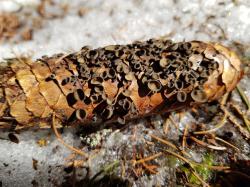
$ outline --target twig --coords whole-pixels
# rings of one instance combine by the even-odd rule
[[[180,152],[189,157],[191,157],[191,155],[186,152],[182,150],[181,150],[173,144],[170,142],[156,136],[152,135],[150,135],[152,138],[162,143],[167,145],[176,150],[182,151]]]
[[[134,165],[142,163],[148,161],[152,160],[162,155],[164,153],[160,152],[158,153],[157,153],[151,156],[144,158],[141,159],[136,161],[135,159],[133,162]]]
[[[221,106],[221,109],[228,115],[228,119],[237,127],[242,134],[243,136],[244,134],[245,138],[250,139],[250,135],[249,132],[240,125],[232,114],[223,106]]]
[[[231,168],[227,166],[212,166],[198,163],[191,161],[190,161],[182,156],[180,155],[178,155],[178,154],[168,150],[165,150],[163,151],[173,155],[174,156],[175,156],[180,159],[189,164],[191,167],[196,166],[201,166],[214,170],[227,170]]]
[[[75,160],[66,164],[68,165],[66,166],[73,166],[77,168],[83,167],[85,162],[84,160]]]
[[[157,168],[157,166],[152,165],[148,165],[144,162],[140,163],[144,166],[142,167],[146,167],[144,168],[147,169],[149,171],[154,174],[155,174],[159,173],[153,169]]]
[[[242,89],[238,84],[236,87],[238,92],[240,95],[242,99],[247,106],[248,110],[250,110],[250,102],[248,98]]]
[[[176,150],[178,150],[176,146],[170,142],[161,138],[158,137],[152,134],[151,135],[150,134],[151,138],[158,140],[158,141],[167,145],[170,147],[171,147]]]
[[[172,155],[178,158],[186,163],[188,163],[192,168],[192,162],[187,159],[184,157],[176,153],[169,150],[163,150],[164,152],[168,152],[167,153]]]
[[[194,162],[190,162],[192,163],[192,165],[196,166],[200,166],[205,167],[212,170],[222,171],[223,170],[227,170],[231,168],[228,166],[214,166],[203,164],[198,163]]]
[[[171,115],[169,117],[170,121],[173,123],[177,130],[178,128],[179,130],[179,127],[177,123],[175,121],[172,116],[172,112]]]
[[[121,175],[123,179],[125,176],[125,171],[126,173],[125,168],[125,163],[124,162],[126,161],[122,160],[121,163]]]
[[[229,95],[229,93],[226,93],[222,98],[221,102],[220,103],[221,105],[225,105]]]
[[[227,116],[227,114],[225,113],[221,121],[213,128],[208,130],[202,131],[193,132],[193,134],[205,134],[214,132],[224,126],[226,122]]]
[[[183,135],[182,146],[183,151],[184,150],[186,146],[186,139],[188,132],[188,126],[186,123]]]
[[[240,107],[234,104],[231,104],[231,105],[237,112],[241,117],[243,120],[249,132],[250,132],[250,123],[246,116],[241,110],[242,109],[238,108]]]
[[[237,150],[238,151],[240,151],[240,149],[228,142],[218,137],[215,137],[216,140],[220,141],[233,148]]]
[[[249,132],[250,132],[250,123],[246,116],[247,115],[242,115],[243,119],[244,122]]]
[[[82,156],[88,157],[87,154],[80,150],[75,148],[72,146],[71,146],[64,142],[64,141],[61,136],[57,130],[55,123],[55,115],[53,112],[52,121],[52,127],[55,134],[57,138],[64,146],[78,154]]]
[[[209,144],[197,139],[198,138],[196,138],[192,136],[190,136],[190,140],[191,139],[197,143],[197,144],[207,147],[211,149],[218,150],[226,150],[226,147],[216,146]]]
[[[203,187],[209,187],[210,185],[205,182],[194,170],[191,170],[191,173],[202,183]]]

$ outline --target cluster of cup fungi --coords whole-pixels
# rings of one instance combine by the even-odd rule
[[[13,118],[22,128],[27,124],[31,126],[39,123],[44,126],[49,122],[53,113],[58,121],[65,124],[76,123],[84,124],[118,122],[123,124],[128,120],[148,115],[176,110],[188,106],[211,101],[217,99],[234,88],[241,76],[240,60],[232,51],[218,44],[208,43],[197,41],[175,43],[170,40],[162,39],[152,39],[142,42],[138,41],[127,45],[112,45],[96,49],[86,46],[77,52],[65,55],[59,54],[49,57],[45,56],[35,61],[14,60],[6,65],[0,67],[1,74],[0,91],[0,121],[5,121]]]

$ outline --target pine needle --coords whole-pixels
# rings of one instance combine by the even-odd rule
[[[86,153],[85,153],[79,149],[75,148],[74,147],[69,145],[70,144],[65,143],[61,136],[57,130],[55,122],[55,115],[53,112],[52,123],[52,127],[55,134],[58,140],[66,147],[76,153],[82,156],[88,157]]]

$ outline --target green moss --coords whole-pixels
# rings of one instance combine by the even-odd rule
[[[113,174],[118,167],[120,162],[118,161],[120,160],[116,160],[111,163],[107,165],[103,166],[102,170],[105,175],[109,175]]]
[[[214,159],[212,154],[210,153],[206,153],[203,157],[203,162],[201,164],[192,166],[192,169],[190,166],[186,165],[184,165],[180,166],[180,168],[184,173],[185,171],[186,176],[188,176],[189,183],[199,185],[201,185],[201,183],[199,179],[191,172],[192,170],[200,176],[204,181],[209,181],[212,177],[213,173],[214,172],[205,166],[212,166],[214,163]]]
[[[198,173],[203,179],[203,180],[207,181],[211,178],[212,174],[212,171],[208,168],[201,165],[197,165],[199,166],[195,166],[195,169]],[[208,166],[212,166],[213,165],[213,161],[214,159],[212,154],[210,153],[206,153],[203,157],[203,163],[201,163]]]

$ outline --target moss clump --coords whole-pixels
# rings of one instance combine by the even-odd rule
[[[214,163],[214,159],[212,154],[211,153],[207,153],[203,156],[203,160],[202,163],[195,165],[191,167],[191,166],[186,164],[181,166],[180,167],[180,168],[185,174],[188,178],[188,182],[192,184],[201,185],[201,181],[194,175],[194,172],[198,174],[201,179],[206,182],[210,180],[211,179],[213,175],[213,171],[207,167],[205,166],[212,166]]]

